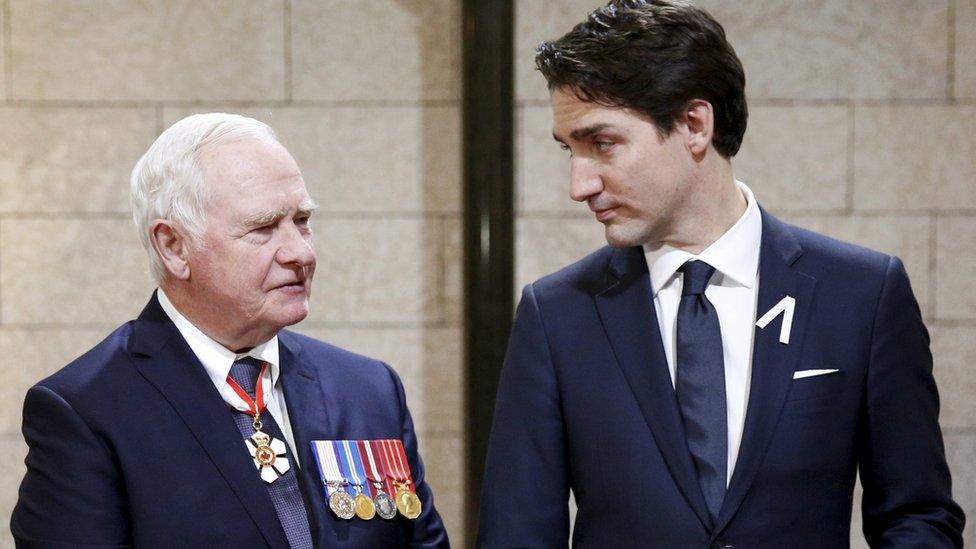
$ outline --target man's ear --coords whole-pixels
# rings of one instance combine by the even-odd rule
[[[150,233],[150,241],[157,255],[161,260],[166,270],[170,275],[179,280],[187,280],[190,276],[190,270],[188,260],[188,239],[184,232],[172,222],[167,220],[157,219],[152,222],[149,229]]]
[[[712,141],[714,134],[714,111],[712,106],[707,100],[693,99],[686,106],[684,112],[684,121],[688,128],[687,145],[694,158],[699,160],[704,155]]]

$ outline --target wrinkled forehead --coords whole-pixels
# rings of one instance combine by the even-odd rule
[[[264,208],[281,209],[297,208],[303,204],[311,203],[301,172],[294,159],[281,144],[271,141],[250,139],[213,146],[201,152],[199,162],[204,179],[203,185],[206,190],[208,212],[220,215],[221,210],[226,209],[231,211],[252,210],[259,206]]]

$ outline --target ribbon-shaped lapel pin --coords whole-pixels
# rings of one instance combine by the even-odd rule
[[[787,295],[757,321],[756,324],[760,329],[764,329],[770,322],[782,313],[783,317],[779,338],[780,343],[785,344],[789,343],[792,324],[796,301],[793,297]]]

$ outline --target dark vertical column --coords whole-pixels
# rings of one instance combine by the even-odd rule
[[[463,168],[465,279],[464,305],[466,368],[466,425],[467,467],[466,532],[472,546],[477,526],[482,477],[498,379],[513,313],[514,243],[513,199],[514,179],[514,93],[512,68],[514,15],[513,0],[463,0]]]

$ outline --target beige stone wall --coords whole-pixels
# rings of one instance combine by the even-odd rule
[[[22,472],[21,409],[26,388],[88,349],[120,323],[138,314],[153,289],[128,211],[128,171],[160,131],[186,114],[218,110],[246,113],[271,124],[302,166],[311,194],[322,205],[314,223],[319,261],[310,316],[297,330],[390,362],[403,378],[439,508],[454,540],[462,541],[462,416],[460,298],[460,3],[456,0],[162,0],[0,0],[0,353],[9,373],[0,387],[0,442],[9,448],[0,479],[0,546],[13,546],[7,525]]]
[[[976,367],[970,359],[976,352],[976,294],[971,277],[976,267],[976,0],[699,0],[724,26],[745,67],[751,115],[745,144],[733,163],[737,176],[751,186],[761,203],[785,220],[902,257],[906,265],[932,336],[935,370],[943,403],[941,417],[956,499],[976,520]],[[568,199],[568,161],[549,136],[551,122],[544,82],[532,67],[533,50],[542,39],[559,37],[603,1],[597,0],[521,0],[517,3],[516,64],[518,109],[517,282],[519,286],[577,259],[603,243],[602,229],[584,207]],[[859,516],[854,519],[853,545],[863,547]],[[969,524],[966,533],[967,545],[976,543],[976,528]]]

